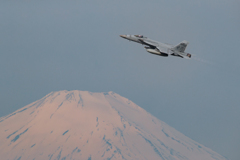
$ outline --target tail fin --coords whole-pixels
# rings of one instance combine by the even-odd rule
[[[182,41],[182,42],[175,46],[174,49],[180,52],[184,52],[189,42],[185,41]]]

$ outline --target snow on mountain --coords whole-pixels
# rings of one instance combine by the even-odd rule
[[[212,160],[225,160],[225,158],[208,148],[192,140],[156,118],[129,100],[113,92],[103,93],[93,93],[85,91],[60,91],[58,92],[52,92],[41,99],[26,106],[5,117],[0,117],[0,157],[4,160],[57,160],[114,160],[118,159],[131,160]]]

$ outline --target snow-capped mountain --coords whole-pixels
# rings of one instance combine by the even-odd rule
[[[41,99],[26,106],[5,117],[0,118],[0,160],[89,160],[114,160],[118,159],[131,160],[225,160],[225,158],[212,150],[192,140],[156,118],[129,100],[113,92],[103,93],[93,93],[85,91],[61,91],[57,92],[52,92]]]

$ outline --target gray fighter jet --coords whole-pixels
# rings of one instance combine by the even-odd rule
[[[120,37],[124,38],[131,41],[139,43],[143,45],[145,45],[145,49],[150,53],[165,57],[168,57],[168,55],[177,56],[183,58],[187,58],[187,59],[191,58],[191,54],[184,52],[188,44],[188,42],[187,41],[183,41],[177,45],[175,46],[167,44],[162,43],[155,41],[143,36],[144,35],[120,35]]]

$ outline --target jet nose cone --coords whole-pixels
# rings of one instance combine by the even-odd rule
[[[128,37],[125,35],[120,35],[120,37],[124,38]]]

